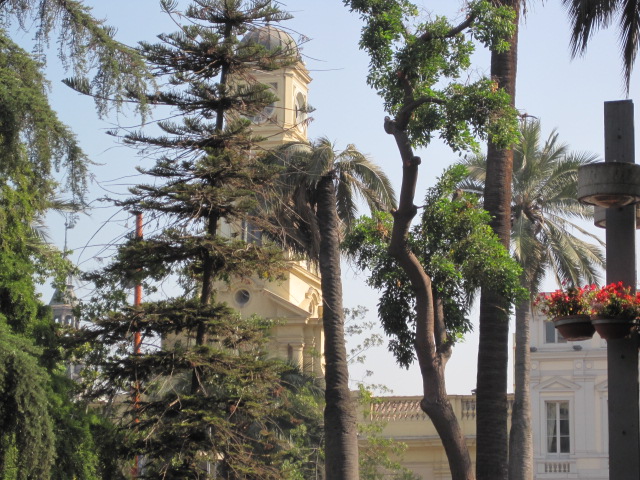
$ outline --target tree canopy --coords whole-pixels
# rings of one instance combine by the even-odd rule
[[[420,222],[412,228],[408,241],[409,248],[414,252],[433,281],[435,298],[442,304],[443,334],[447,342],[454,343],[473,328],[468,314],[472,301],[480,286],[488,282],[500,289],[510,298],[514,299],[521,295],[519,284],[520,269],[488,227],[489,217],[479,206],[477,196],[459,190],[458,186],[464,177],[466,169],[458,166],[445,172],[436,185],[427,191]],[[379,213],[372,218],[361,217],[343,245],[348,255],[352,257],[359,268],[370,270],[371,274],[367,280],[368,284],[382,292],[378,306],[379,315],[386,333],[392,337],[389,346],[400,365],[407,367],[415,358],[414,349],[415,295],[405,273],[388,253],[391,229],[391,215]]]

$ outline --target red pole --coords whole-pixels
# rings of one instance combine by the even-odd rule
[[[142,239],[143,235],[142,212],[135,212],[136,218],[136,239]],[[135,287],[134,296],[134,306],[139,307],[142,301],[142,286],[139,282]],[[141,339],[140,331],[136,331],[134,335],[134,354],[140,354]]]
[[[137,239],[142,239],[143,233],[142,212],[134,212],[136,216],[136,225],[135,234]],[[141,352],[141,335],[139,330],[134,331],[133,352],[137,357]],[[135,285],[134,294],[134,307],[139,307],[142,302],[142,285],[139,283]],[[139,407],[140,393],[140,385],[136,377],[136,381],[134,385],[134,410],[137,412]],[[134,459],[134,466],[132,470],[132,478],[137,479],[139,471],[139,458],[137,454]],[[138,423],[139,420],[136,412],[136,416],[133,422]]]

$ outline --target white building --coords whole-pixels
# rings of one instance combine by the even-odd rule
[[[534,465],[535,479],[559,479],[572,478],[601,480],[608,479],[607,388],[607,358],[606,343],[597,333],[589,340],[578,342],[567,342],[557,332],[552,323],[546,322],[543,316],[535,315],[531,327],[531,398],[534,444]]]

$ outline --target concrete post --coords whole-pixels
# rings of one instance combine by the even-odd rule
[[[638,364],[638,336],[635,332],[631,337],[607,342],[608,368],[609,461],[610,480],[640,480],[640,430]],[[636,282],[635,227],[635,205],[615,208],[608,208],[606,212],[606,283],[621,281],[635,289]],[[623,162],[634,163],[634,136],[633,103],[629,100],[623,101],[605,102],[605,162]]]

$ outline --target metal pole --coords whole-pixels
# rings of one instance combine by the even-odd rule
[[[634,332],[630,337],[607,341],[608,377],[609,461],[610,480],[640,480],[640,430],[638,364],[638,334]],[[606,209],[606,283],[621,282],[635,290],[636,283],[635,222],[635,205]],[[625,162],[634,163],[634,137],[633,104],[631,100],[605,102],[605,162]]]

